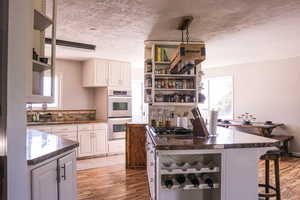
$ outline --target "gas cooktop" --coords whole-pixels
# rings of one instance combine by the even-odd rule
[[[192,130],[191,129],[187,129],[182,127],[153,127],[154,131],[157,135],[188,135],[192,134]]]

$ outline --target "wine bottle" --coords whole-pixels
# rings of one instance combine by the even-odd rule
[[[187,176],[191,183],[196,187],[200,186],[199,185],[199,181],[196,175],[194,174],[188,174],[188,176]]]
[[[183,185],[185,183],[186,179],[184,175],[180,174],[179,174],[175,176],[176,181],[181,185]]]
[[[165,182],[164,180],[165,185],[168,189],[172,188],[173,184],[174,186],[173,181],[171,176],[167,177],[166,176]]]
[[[201,174],[200,177],[205,184],[206,184],[211,188],[215,187],[214,186],[214,182],[211,176],[207,174]]]

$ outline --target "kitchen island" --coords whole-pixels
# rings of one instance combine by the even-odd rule
[[[29,130],[27,133],[27,159],[28,167],[29,185],[31,185],[30,195],[29,199],[34,200],[77,200],[76,168],[76,148],[78,147],[78,143],[70,140],[64,139],[62,137],[33,130]]]
[[[258,164],[260,157],[268,151],[273,149],[279,145],[279,141],[258,136],[248,134],[234,130],[218,127],[216,137],[202,138],[196,138],[189,134],[167,134],[159,133],[152,126],[147,126],[147,141],[146,145],[147,153],[147,168],[151,199],[154,200],[164,200],[168,199],[177,200],[202,200],[206,199],[213,200],[254,200],[258,199]]]

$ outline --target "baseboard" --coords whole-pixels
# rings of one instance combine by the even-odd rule
[[[292,152],[292,155],[295,157],[299,157],[300,159],[300,152]]]

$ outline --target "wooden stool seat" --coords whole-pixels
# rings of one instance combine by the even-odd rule
[[[279,171],[280,171],[279,167],[280,151],[278,150],[271,150],[273,151],[268,151],[267,153],[262,156],[261,155],[261,160],[264,160],[265,162],[265,183],[263,184],[259,184],[259,187],[263,187],[265,190],[265,192],[263,193],[259,193],[259,197],[261,197],[265,200],[269,200],[271,198],[276,197],[276,200],[281,200],[280,187],[280,175]],[[275,187],[270,185],[270,161],[274,161],[275,177]]]

